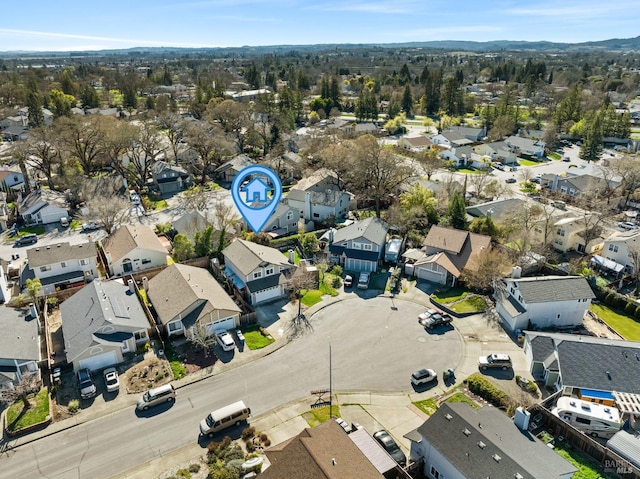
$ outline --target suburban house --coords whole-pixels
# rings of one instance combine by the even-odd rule
[[[158,189],[161,195],[167,195],[182,191],[188,187],[190,183],[190,175],[185,169],[179,166],[168,163],[164,161],[156,161],[151,165],[150,170],[154,186]]]
[[[255,163],[251,158],[244,154],[241,154],[222,164],[217,168],[215,169],[214,174],[216,178],[225,183],[231,184],[240,171],[247,167],[255,165]]]
[[[206,269],[180,264],[173,264],[148,281],[147,295],[156,312],[158,321],[166,330],[168,336],[194,334],[194,328],[204,328],[202,331],[209,335],[213,334],[218,331],[234,329],[239,326],[239,319],[241,310],[214,277]]]
[[[19,171],[12,170],[4,166],[0,168],[0,190],[6,191],[10,189],[17,191],[21,191],[25,187],[24,178],[23,174]]]
[[[517,156],[504,141],[497,142],[493,142],[480,144],[475,146],[474,150],[477,154],[488,157],[494,162],[510,165],[517,163]]]
[[[61,289],[65,289],[71,286],[82,285],[91,281],[98,277],[97,259],[97,250],[94,242],[90,241],[79,244],[72,244],[65,242],[44,246],[37,246],[27,250],[27,256],[28,262],[26,267],[30,269],[32,275],[40,280],[42,287],[40,294],[47,295]]]
[[[291,234],[298,233],[299,229],[299,222],[301,217],[301,213],[299,209],[288,204],[286,200],[281,200],[267,221],[262,228],[262,232],[267,234],[274,238]],[[242,223],[244,230],[249,230],[250,228],[243,217]]]
[[[518,136],[510,136],[504,141],[516,155],[525,155],[540,158],[544,157],[545,147],[545,143],[539,140],[535,140]]]
[[[409,477],[364,429],[358,429],[348,435],[335,420],[330,420],[312,428],[306,428],[297,435],[264,451],[271,465],[259,475],[265,479],[297,478],[314,479],[342,479],[347,478],[370,479],[403,479]]]
[[[470,219],[483,218],[489,217],[496,222],[512,221],[528,204],[525,200],[518,198],[507,198],[505,199],[500,199],[470,206],[466,208],[467,214]]]
[[[66,359],[68,363],[73,365],[74,370],[85,368],[95,370],[123,362],[125,353],[135,353],[137,346],[149,340],[148,331],[151,326],[135,292],[133,284],[128,286],[121,279],[110,281],[95,280],[60,304]]]
[[[568,196],[575,197],[585,194],[592,196],[600,195],[613,188],[618,185],[595,176],[586,174],[578,176],[570,176],[562,177],[554,174],[551,178],[545,178],[545,186],[551,190]]]
[[[553,388],[565,395],[577,396],[583,399],[611,405],[614,400],[613,393],[640,394],[640,369],[638,365],[640,354],[640,343],[635,341],[627,341],[571,334],[524,331],[524,352],[529,364],[529,370],[535,379],[544,382],[545,386]]]
[[[289,206],[296,208],[301,212],[305,223],[312,221],[321,223],[331,219],[336,220],[347,216],[353,196],[341,188],[340,182],[336,174],[325,169],[320,169],[310,176],[301,180],[289,190],[286,200]]]
[[[9,286],[8,279],[8,270],[11,264],[0,259],[0,304],[3,304],[9,302],[11,295],[11,290]]]
[[[224,274],[245,296],[252,305],[287,297],[288,293],[287,282],[297,266],[288,261],[287,257],[277,249],[237,238],[222,251],[224,258]]]
[[[449,148],[459,147],[471,145],[475,141],[470,140],[460,133],[453,131],[446,131],[435,135],[431,137],[431,141],[434,145],[443,146]]]
[[[595,296],[585,277],[581,276],[541,276],[522,278],[518,277],[506,278],[499,284],[495,295],[496,309],[506,329],[510,331],[529,329],[533,327],[538,329],[547,328],[572,328],[582,324],[583,317]]]
[[[19,383],[24,375],[41,373],[38,364],[41,359],[40,329],[38,319],[33,309],[17,308],[11,308],[0,304],[0,316],[2,320],[3,331],[0,337],[0,397],[3,388],[11,388]]]
[[[57,192],[47,189],[38,189],[23,197],[20,193],[16,204],[18,218],[26,225],[30,225],[49,224],[58,222],[63,218],[67,218],[69,215],[67,208],[67,202],[63,193]]]
[[[339,264],[347,271],[362,272],[375,272],[384,254],[387,235],[389,227],[385,222],[376,217],[371,217],[336,230],[330,230],[328,248],[329,258],[332,263]]]
[[[639,229],[622,232],[617,232],[608,237],[604,242],[601,256],[616,263],[609,268],[616,272],[625,271],[628,273],[634,273],[635,268],[639,266],[638,261],[640,261],[640,231]]]
[[[0,191],[0,232],[8,229],[9,214],[9,210],[6,199],[8,195],[4,192]]]
[[[205,230],[210,224],[205,215],[199,211],[195,210],[191,210],[186,212],[181,216],[172,222],[173,229],[178,233],[183,234],[193,241],[196,232]]]
[[[165,266],[167,262],[167,250],[151,228],[145,225],[139,224],[135,225],[123,225],[101,242],[109,277],[119,276]]]
[[[403,256],[407,262],[405,266],[405,273],[438,284],[454,286],[457,280],[462,274],[465,269],[477,270],[477,257],[482,251],[491,249],[491,237],[462,230],[442,227],[436,225],[432,226],[423,243],[424,247],[420,250],[411,249],[405,252]]]
[[[2,141],[8,141],[13,142],[25,140],[28,138],[28,127],[22,126],[10,126],[2,130]]]
[[[408,137],[404,136],[399,139],[397,145],[401,148],[415,152],[419,152],[427,150],[431,148],[433,144],[431,140],[426,136]]]
[[[570,479],[578,469],[534,436],[520,429],[515,423],[499,409],[487,406],[475,410],[465,403],[443,403],[429,419],[405,436],[411,440],[410,458],[414,460],[422,460],[424,477],[436,479],[478,479],[482,478],[549,479]]]
[[[461,146],[459,147],[453,147],[442,151],[439,156],[446,161],[453,161],[457,167],[472,166],[475,168],[489,168],[489,162],[487,157],[476,154],[473,149],[468,146]]]
[[[460,126],[450,126],[445,132],[452,133],[457,133],[461,135],[467,139],[473,142],[479,142],[483,140],[486,136],[486,128],[479,128]]]
[[[596,234],[585,246],[585,239],[584,234],[586,227],[594,225],[597,221],[588,215],[585,217],[568,217],[562,218],[555,222],[549,239],[553,248],[558,251],[563,252],[576,251],[583,253],[591,254],[600,249],[605,239],[600,234]]]

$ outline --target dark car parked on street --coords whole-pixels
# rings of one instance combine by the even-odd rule
[[[406,456],[401,450],[396,442],[386,430],[380,430],[372,434],[374,438],[401,467],[406,467]]]

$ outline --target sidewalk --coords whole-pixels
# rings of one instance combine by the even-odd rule
[[[445,394],[449,389],[439,382],[436,386],[422,393],[407,392],[393,393],[334,391],[333,403],[341,406],[341,415],[349,422],[356,422],[362,425],[371,433],[381,429],[387,429],[405,449],[409,450],[409,441],[402,436],[423,423],[427,416],[414,406],[412,402]],[[173,383],[177,389],[259,359],[274,352],[288,343],[290,339],[290,321],[297,313],[297,307],[289,303],[283,307],[279,305],[262,309],[259,321],[275,339],[274,343],[262,349],[253,351],[246,348],[241,352],[237,351],[232,361],[228,363],[217,362],[213,367],[201,370]],[[508,350],[507,343],[513,343],[499,326],[487,324],[481,314],[476,317],[455,319],[455,333],[460,335],[462,344],[462,360],[456,367],[456,386],[469,375],[477,372],[477,357],[488,350]],[[312,398],[304,397],[259,416],[252,418],[251,424],[268,435],[272,444],[277,444],[294,436],[309,426],[301,415],[310,410]],[[94,405],[69,419],[55,423],[40,431],[9,441],[10,448],[25,444],[134,405],[139,396],[121,393],[116,400]],[[179,464],[192,462],[204,454],[202,447],[194,442],[118,476],[138,479],[155,478],[167,470]],[[407,291],[393,297],[398,301],[409,301],[430,307],[429,296],[414,284],[408,286]],[[309,318],[322,309],[337,302],[354,298],[353,293],[341,292],[335,297],[330,297],[304,311],[305,316]],[[277,312],[277,321],[271,318]],[[387,291],[380,295],[389,296]]]

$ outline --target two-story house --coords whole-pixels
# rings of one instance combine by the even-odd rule
[[[612,261],[621,266],[619,270],[623,269],[628,273],[633,274],[640,260],[640,230],[632,230],[623,232],[617,232],[610,236],[605,240],[601,255],[608,260]]]
[[[523,278],[519,277],[505,278],[499,283],[495,294],[496,310],[501,318],[506,329],[511,331],[528,329],[534,327],[538,329],[547,328],[571,328],[581,325],[584,315],[595,296],[586,279],[582,276],[541,276]],[[518,276],[517,269],[514,276]]]
[[[431,141],[434,145],[443,146],[448,148],[452,148],[466,146],[473,144],[474,142],[470,140],[460,133],[453,131],[455,132],[443,132],[435,135],[431,137]]]
[[[299,209],[290,205],[286,200],[282,200],[277,206],[267,221],[262,228],[262,231],[275,238],[278,237],[297,233],[300,228],[300,221],[301,213]],[[250,228],[243,217],[242,224],[244,230],[249,230]]]
[[[154,186],[158,189],[161,195],[169,195],[183,190],[190,185],[190,174],[183,168],[164,161],[156,161],[151,165],[150,170]]]
[[[151,228],[145,225],[139,224],[135,225],[123,225],[102,241],[102,246],[109,276],[114,277],[165,266],[167,262],[167,250],[160,240]]]
[[[73,365],[74,370],[85,368],[96,370],[122,362],[125,358],[124,354],[136,352],[137,346],[149,340],[148,331],[151,326],[136,294],[133,285],[125,285],[122,279],[110,281],[95,280],[60,304],[64,345],[67,362]]]
[[[24,181],[24,177],[22,173],[13,169],[8,168],[3,166],[4,167],[0,167],[0,188],[4,191],[11,189],[15,191],[21,191],[26,186]]]
[[[193,334],[193,327],[203,327],[208,334],[213,334],[218,331],[224,331],[238,327],[241,310],[217,281],[206,269],[180,264],[173,264],[165,269],[149,281],[147,295],[154,307],[159,322],[166,330],[168,336]]]
[[[257,304],[282,298],[287,296],[288,292],[287,284],[296,267],[295,265],[290,263],[285,255],[276,249],[237,238],[222,251],[224,259],[224,274],[245,296],[251,304]]]
[[[340,264],[346,271],[363,272],[375,272],[384,254],[387,235],[389,228],[388,224],[376,217],[371,217],[336,230],[331,229],[329,233],[328,252],[331,263]]]
[[[66,242],[43,246],[38,246],[27,250],[27,267],[31,270],[30,274],[39,279],[42,285],[40,294],[45,295],[51,294],[57,290],[89,282],[98,277],[97,254],[95,243],[90,241],[85,243],[73,244]]]
[[[554,229],[551,233],[550,238],[552,247],[556,250],[562,252],[577,251],[583,253],[591,254],[600,248],[604,240],[600,233],[600,228],[594,227],[598,221],[589,215],[581,217],[566,217],[558,220],[553,224]],[[585,232],[588,228],[597,230],[590,234],[588,244],[585,244],[586,241]]]
[[[247,167],[255,165],[255,162],[249,157],[247,155],[241,154],[227,161],[219,166],[214,172],[215,177],[221,182],[231,184],[238,173]]]
[[[543,141],[520,137],[521,136],[510,136],[505,141],[511,150],[518,155],[522,154],[533,157],[541,158],[544,156],[545,144]]]
[[[300,211],[305,222],[313,221],[322,223],[330,219],[339,219],[347,216],[353,197],[353,195],[343,189],[337,176],[328,170],[322,168],[310,176],[299,181],[289,192],[286,199],[289,206],[296,208]]]
[[[18,218],[23,224],[28,225],[49,224],[58,222],[63,218],[69,217],[66,199],[63,193],[57,192],[47,189],[38,188],[25,196],[19,195],[16,205]]]
[[[611,190],[617,186],[617,183],[611,182],[595,176],[586,174],[578,176],[569,176],[563,177],[556,175],[545,179],[545,186],[552,191],[573,197],[577,197],[581,195],[596,196],[604,194],[608,189]]]
[[[464,270],[477,270],[477,259],[482,252],[491,248],[491,237],[461,230],[433,225],[424,240],[422,250],[408,250],[403,255],[406,261],[405,272],[421,279],[440,284],[454,286]]]
[[[577,468],[548,447],[545,443],[518,427],[515,422],[498,409],[486,406],[476,410],[465,403],[443,403],[429,419],[416,429],[405,435],[411,440],[410,457],[415,461],[423,460],[423,477],[434,479],[478,479],[482,478],[539,479],[571,479]]]

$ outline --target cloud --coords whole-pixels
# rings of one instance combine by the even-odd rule
[[[406,14],[419,12],[425,7],[422,2],[410,0],[396,1],[358,1],[331,3],[309,6],[309,10],[317,10],[331,12],[354,12],[380,14]]]
[[[636,2],[612,2],[593,2],[583,1],[585,2],[560,5],[556,4],[548,5],[541,5],[530,7],[507,8],[503,10],[505,14],[518,16],[555,17],[560,20],[571,20],[578,17],[583,18],[595,18],[603,16],[611,16],[619,14],[617,12],[638,8]]]

